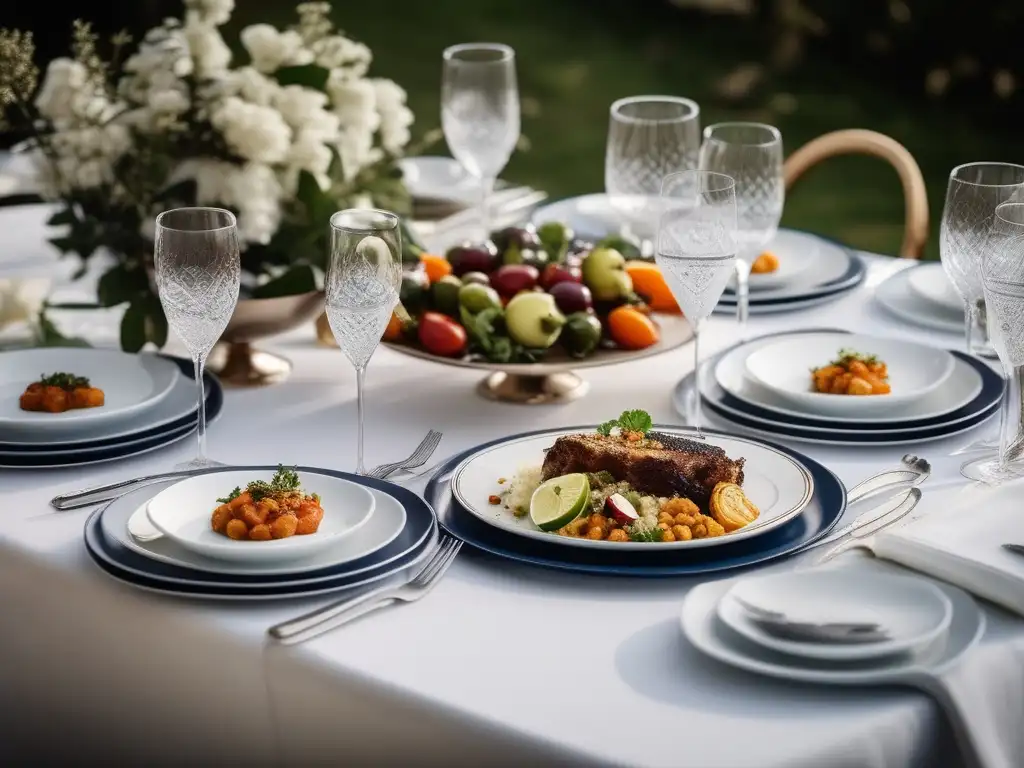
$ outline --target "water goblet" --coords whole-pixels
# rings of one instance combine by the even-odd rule
[[[661,205],[655,252],[655,259],[673,295],[693,329],[695,395],[692,399],[691,423],[701,438],[701,402],[699,341],[701,326],[713,310],[735,270],[737,217],[736,185],[731,176],[713,172],[692,170],[666,175],[662,187]]]
[[[192,207],[165,211],[157,216],[155,231],[155,275],[159,298],[169,324],[192,356],[198,390],[197,455],[192,461],[176,466],[180,470],[220,465],[206,456],[206,419],[203,375],[206,359],[229,322],[238,300],[240,280],[240,256],[235,216],[227,210],[205,207]]]
[[[701,169],[722,173],[733,177],[736,183],[736,193],[738,224],[736,237],[739,248],[736,261],[737,315],[741,338],[745,335],[749,306],[749,278],[752,264],[776,234],[783,210],[784,199],[783,150],[781,133],[774,126],[757,123],[732,122],[712,125],[705,128],[699,163]]]
[[[1024,203],[1007,202],[996,208],[984,249],[982,276],[986,310],[990,316],[991,339],[1004,371],[1007,384],[1002,403],[998,457],[984,457],[967,462],[960,468],[964,477],[992,484],[1024,476],[1024,379]]]
[[[443,53],[443,65],[441,106],[442,130],[451,153],[469,174],[479,180],[481,186],[480,213],[485,239],[490,231],[489,198],[498,176],[508,162],[520,135],[520,110],[514,51],[507,45],[492,43],[469,43],[449,47]]]
[[[668,174],[696,168],[700,143],[700,110],[696,102],[682,97],[650,95],[624,98],[611,104],[605,163],[605,189],[613,206],[623,218],[622,233],[651,241],[658,221],[658,209],[663,180]]]
[[[402,273],[401,260],[401,239],[398,216],[390,212],[371,209],[350,209],[335,213],[331,219],[331,241],[326,283],[326,314],[338,345],[355,368],[357,387],[357,474],[365,474],[364,455],[364,374],[370,359],[377,348],[399,298]]]

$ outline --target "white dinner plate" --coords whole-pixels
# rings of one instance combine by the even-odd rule
[[[955,312],[925,300],[910,289],[910,279],[914,272],[930,265],[922,265],[901,270],[887,279],[875,288],[874,299],[887,311],[898,318],[918,326],[961,336],[964,332],[964,319],[962,307]]]
[[[925,299],[947,310],[951,313],[962,313],[963,302],[950,281],[941,264],[933,263],[923,265],[910,271],[908,278],[909,286],[912,292]]]
[[[788,301],[782,301],[763,303],[752,302],[749,306],[749,316],[779,314],[813,308],[837,301],[851,294],[859,286],[859,282],[847,288],[836,290],[806,298],[795,299]],[[738,309],[734,302],[719,301],[713,312],[719,315],[735,315]]]
[[[945,384],[954,369],[954,357],[948,351],[911,342],[856,334],[832,333],[806,333],[775,339],[760,346],[746,355],[745,374],[758,385],[789,403],[792,408],[803,414],[853,416],[872,416],[895,412],[937,390]],[[848,349],[864,354],[874,355],[887,365],[892,392],[886,395],[866,396],[850,396],[821,393],[813,390],[810,370],[824,366],[837,357],[840,349]]]
[[[404,184],[413,198],[437,200],[448,200],[470,206],[479,203],[480,182],[468,174],[459,162],[452,158],[440,156],[419,156],[399,159],[398,164],[402,171]]]
[[[738,635],[717,618],[717,608],[720,598],[733,587],[730,580],[700,584],[689,591],[684,601],[681,612],[682,631],[691,644],[701,652],[725,664],[757,674],[793,681],[823,684],[860,686],[905,683],[922,684],[924,677],[937,674],[949,668],[978,643],[984,633],[986,621],[983,613],[969,594],[949,584],[937,582],[936,586],[947,596],[953,607],[952,621],[945,641],[932,644],[925,652],[914,655],[901,655],[841,664],[835,662],[800,658],[763,648]]]
[[[226,495],[235,487],[245,487],[249,482],[260,480],[270,482],[275,472],[242,470],[207,474],[190,477],[165,489],[150,500],[147,510],[150,521],[158,530],[184,548],[209,558],[245,562],[279,562],[309,557],[335,545],[367,523],[374,511],[375,499],[367,488],[339,478],[317,476],[310,487],[303,486],[303,492],[319,494],[324,514],[317,533],[267,541],[233,540],[211,528],[211,514],[218,505],[217,499]]]
[[[720,620],[739,635],[764,648],[801,658],[847,662],[878,658],[903,653],[923,652],[948,631],[952,618],[952,603],[946,595],[926,579],[875,572],[861,572],[846,568],[830,568],[779,573],[739,579],[719,601],[717,613]],[[816,623],[827,622],[874,622],[889,635],[886,640],[868,642],[810,642],[781,637],[767,630],[754,619],[744,604],[782,613],[791,621]]]
[[[93,426],[135,415],[154,406],[169,393],[181,374],[174,362],[149,354],[131,354],[113,350],[85,348],[34,348],[5,352],[0,358],[0,434],[5,436],[30,432],[54,432],[89,429]],[[32,412],[20,409],[19,396],[41,375],[48,375],[57,372],[66,372],[89,378],[91,386],[104,390],[104,405],[92,408],[74,409],[60,413]]]
[[[100,522],[105,536],[150,559],[176,566],[217,574],[245,576],[265,576],[290,575],[334,567],[369,555],[388,545],[401,533],[406,523],[406,513],[403,505],[387,493],[370,488],[375,501],[373,513],[362,528],[310,557],[297,562],[274,562],[228,561],[204,557],[180,546],[173,540],[161,534],[150,522],[147,513],[148,501],[143,503],[132,513],[129,509],[118,507],[111,513],[105,512]],[[320,476],[316,476],[314,484],[319,485]],[[374,562],[370,567],[376,567],[384,563]],[[140,534],[145,541],[135,537]]]
[[[981,391],[983,383],[980,375],[967,364],[958,362],[954,360],[954,367],[944,386],[917,400],[908,403],[896,413],[876,415],[846,414],[832,416],[837,424],[848,424],[852,426],[862,423],[878,424],[903,422],[937,417],[970,403]],[[725,353],[714,367],[714,378],[725,391],[741,400],[783,416],[808,416],[806,412],[795,409],[784,399],[760,387],[745,375],[745,365],[747,356],[782,337],[774,336],[765,339],[755,340]],[[790,337],[795,340],[802,338],[801,334]],[[837,338],[850,335],[837,333]]]
[[[521,468],[543,464],[545,450],[560,436],[578,433],[571,429],[560,433],[515,439],[489,447],[467,458],[455,470],[452,477],[452,492],[456,500],[470,513],[490,525],[521,536],[569,546],[623,551],[629,549],[644,551],[706,547],[732,543],[770,531],[799,515],[807,505],[813,493],[813,481],[809,472],[791,457],[756,441],[717,435],[707,435],[707,443],[723,448],[731,459],[745,458],[743,489],[750,500],[759,508],[760,514],[754,522],[736,531],[720,537],[661,543],[595,541],[557,535],[539,530],[527,516],[517,517],[501,505],[491,505],[489,496],[500,494],[502,486],[497,482],[499,478],[512,478]],[[680,429],[664,431],[692,438],[693,431]]]

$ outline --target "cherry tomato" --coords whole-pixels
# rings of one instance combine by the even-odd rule
[[[427,312],[420,318],[418,332],[419,341],[427,351],[440,356],[457,357],[465,351],[468,339],[465,329],[458,323],[452,319],[442,314],[434,312]]]

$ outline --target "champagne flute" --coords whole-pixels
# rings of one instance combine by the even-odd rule
[[[390,212],[371,209],[350,209],[335,213],[331,219],[331,246],[326,282],[326,313],[337,343],[355,368],[357,385],[357,416],[358,424],[356,473],[366,474],[364,462],[364,374],[369,361],[376,349],[398,301],[402,274],[399,217]]]
[[[611,104],[605,163],[605,188],[612,204],[623,218],[622,233],[649,240],[653,238],[658,219],[657,210],[663,180],[668,174],[696,168],[700,146],[700,109],[696,102],[686,98],[667,96],[636,96],[618,100]]]
[[[775,235],[782,215],[784,200],[783,151],[781,134],[774,126],[757,123],[733,122],[708,126],[704,131],[704,140],[700,153],[700,168],[732,176],[736,183],[738,226],[736,237],[739,249],[736,263],[737,293],[737,316],[742,340],[745,335],[749,304],[749,277],[752,264]]]
[[[1007,383],[1002,403],[998,457],[985,457],[967,462],[960,469],[965,477],[995,485],[1024,475],[1024,370],[1024,202],[1007,202],[996,207],[990,232],[983,249],[982,278],[986,310],[991,316],[992,341],[1003,368]]]
[[[227,210],[205,207],[191,207],[165,211],[157,216],[155,234],[155,270],[158,295],[169,324],[191,354],[198,391],[198,445],[196,458],[175,468],[188,469],[221,465],[206,456],[206,419],[203,375],[206,359],[229,322],[238,300],[240,280],[240,257],[235,216]]]
[[[469,174],[479,180],[481,188],[480,212],[485,240],[490,234],[489,200],[498,176],[508,162],[520,135],[520,111],[514,52],[510,46],[494,43],[469,43],[449,47],[443,53],[441,112],[443,133],[452,154]]]
[[[693,329],[695,395],[691,422],[701,438],[701,402],[699,340],[701,326],[713,310],[735,270],[737,217],[736,183],[732,177],[714,172],[692,170],[666,175],[662,186],[661,203],[655,258],[673,295]]]

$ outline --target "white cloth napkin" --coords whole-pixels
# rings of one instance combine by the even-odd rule
[[[875,555],[958,586],[977,596],[991,601],[1024,617],[1024,557],[1001,549],[1003,543],[1024,544],[1024,506],[1020,503],[1024,490],[1024,482],[1016,481],[998,487],[970,486],[959,491],[941,491],[930,495],[926,488],[915,520],[905,526],[878,534],[871,546]]]
[[[1016,482],[997,487],[972,486],[956,491],[925,492],[916,519],[904,527],[878,534],[870,546],[876,556],[956,585],[1024,617],[1024,557],[1001,549],[1003,542],[1024,543],[1024,507],[1020,504],[1024,483]],[[968,765],[980,768],[1015,768],[1024,765],[1024,695],[1024,646],[995,642],[982,644],[951,667],[918,679],[918,686],[931,694],[946,713]]]

